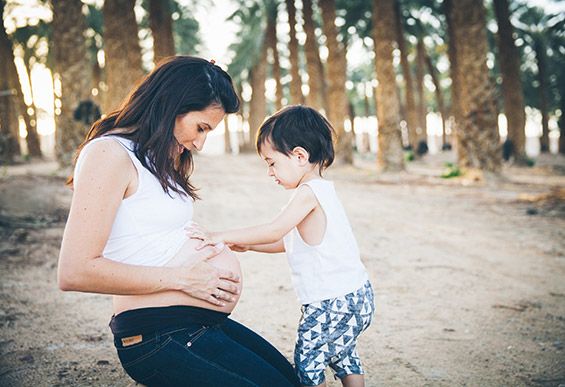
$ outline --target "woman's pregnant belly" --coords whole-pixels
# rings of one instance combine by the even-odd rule
[[[145,295],[125,296],[113,296],[113,312],[116,314],[128,310],[150,307],[180,305],[196,306],[208,309],[229,313],[234,309],[240,297],[243,283],[242,278],[242,274],[239,262],[235,254],[226,247],[219,253],[206,261],[215,267],[228,270],[240,276],[240,283],[234,283],[238,288],[238,294],[233,296],[235,300],[232,302],[225,302],[225,306],[219,307],[207,302],[193,297],[181,291],[165,291],[157,293]],[[179,253],[164,265],[170,267],[189,266],[199,262],[205,260],[203,252],[197,251],[196,246],[201,242],[188,238],[181,249],[185,253],[181,256]],[[188,259],[186,257],[186,249],[191,249],[196,253]]]

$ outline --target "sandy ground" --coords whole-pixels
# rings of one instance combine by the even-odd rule
[[[506,385],[565,386],[565,159],[560,156],[542,157],[535,168],[505,168],[503,179],[486,183],[440,179],[444,161],[453,155],[440,155],[410,164],[408,173],[376,175],[371,159],[358,160],[357,167],[336,167],[328,172],[344,202],[377,294],[377,316],[372,326],[360,339],[359,348],[367,373],[367,386],[451,386],[455,385],[488,386]],[[60,292],[56,286],[56,269],[58,250],[71,194],[63,185],[63,174],[52,162],[6,168],[0,171],[0,386],[70,385],[133,386],[122,370],[112,346],[108,323],[111,312],[109,296]],[[256,156],[200,156],[196,158],[197,167],[194,179],[204,200],[196,205],[196,220],[212,229],[250,225],[270,220],[287,200],[288,194],[267,178],[264,166]],[[290,282],[284,255],[240,254],[244,275],[244,291],[233,317],[264,335],[290,358],[300,309]]]

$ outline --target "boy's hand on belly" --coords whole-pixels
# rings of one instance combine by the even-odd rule
[[[201,241],[199,245],[195,248],[198,250],[205,248],[207,246],[212,246],[223,249],[224,245],[223,240],[220,233],[216,233],[210,232],[193,222],[191,225],[185,228],[186,234],[189,238]]]

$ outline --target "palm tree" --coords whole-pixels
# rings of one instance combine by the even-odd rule
[[[412,73],[408,59],[408,48],[406,43],[406,39],[404,35],[402,11],[400,1],[396,0],[395,4],[396,30],[396,38],[400,54],[400,61],[404,82],[406,120],[408,131],[408,141],[411,148],[415,150],[418,142],[417,131],[416,131],[418,124],[418,113],[416,109]]]
[[[265,40],[266,38],[266,47],[270,50],[272,59],[272,77],[274,78],[276,86],[276,92],[275,107],[277,111],[282,108],[283,93],[281,81],[281,70],[278,50],[277,45],[278,41],[276,28],[277,24],[278,4],[276,1],[272,1],[266,4],[267,10],[267,23]]]
[[[417,54],[416,57],[416,89],[418,97],[417,106],[417,112],[418,122],[417,131],[418,147],[421,142],[427,142],[427,128],[426,115],[427,111],[424,85],[425,65],[425,58],[426,54],[422,34],[419,34],[416,49]]]
[[[344,48],[338,40],[338,32],[335,24],[336,14],[335,0],[324,0],[319,3],[322,12],[323,24],[323,31],[326,37],[326,42],[328,50],[327,68],[328,100],[328,107],[327,116],[334,127],[337,135],[336,154],[336,159],[342,162],[350,164],[353,162],[353,151],[351,143],[351,133],[345,131],[344,122],[348,112],[347,103],[347,96],[345,88],[346,78],[346,60]]]
[[[379,149],[377,157],[377,167],[383,171],[396,171],[404,169],[404,163],[399,121],[399,106],[393,58],[394,43],[397,38],[397,28],[394,24],[396,20],[394,6],[394,0],[373,0],[373,19],[376,71],[378,83],[377,92],[377,116],[379,124],[378,141]]]
[[[25,71],[26,75],[23,77],[19,77],[19,90],[17,102],[26,127],[27,134],[26,141],[29,155],[33,157],[41,157],[42,155],[37,128],[37,110],[33,93],[31,73],[33,64],[38,62],[39,58],[36,51],[42,37],[47,37],[48,33],[48,26],[43,20],[35,25],[27,25],[17,28],[13,33],[11,37],[12,42],[19,46],[23,55],[22,59],[25,66]],[[25,101],[23,92],[24,86],[24,82],[28,83],[25,87],[31,91],[31,104],[27,105]]]
[[[0,28],[0,55],[3,59],[0,63],[0,165],[14,162],[15,157],[20,154],[18,126],[18,108],[17,99],[20,92],[16,85],[17,79],[17,71],[15,65],[11,42],[2,23],[2,28]],[[3,16],[5,5],[5,0],[0,0],[0,21],[3,21]]]
[[[441,116],[442,141],[442,145],[445,146],[447,143],[446,133],[445,126],[446,115],[444,99],[443,93],[437,70],[430,55],[426,53],[425,58],[426,64],[434,85],[436,98],[437,108]]]
[[[176,0],[168,3],[172,9],[172,13],[179,15],[173,24],[173,34],[175,46],[175,52],[184,55],[193,55],[199,51],[199,47],[201,44],[201,38],[199,34],[200,24],[194,17],[194,11],[193,6],[197,2],[190,3],[187,5],[181,5]]]
[[[319,45],[316,37],[314,20],[313,15],[312,0],[303,0],[303,17],[304,23],[303,28],[306,35],[306,40],[304,46],[308,76],[309,93],[306,97],[306,104],[318,110],[324,109],[327,112],[327,107],[325,101],[325,91],[324,68],[319,53]]]
[[[301,86],[301,80],[299,70],[299,48],[298,41],[296,37],[296,10],[294,4],[294,0],[285,0],[288,16],[288,20],[290,29],[289,36],[289,46],[290,58],[289,56],[290,64],[291,79],[290,86],[290,103],[295,104],[301,104],[303,101],[303,96]]]
[[[513,27],[510,21],[510,14],[507,0],[494,0],[494,6],[498,27],[498,56],[502,78],[502,91],[504,103],[504,109],[508,125],[508,138],[511,143],[516,163],[525,164],[527,160],[525,149],[525,120],[526,122],[524,100],[520,76],[520,58],[519,53],[515,45],[513,35]]]
[[[103,8],[104,22],[104,33],[105,69],[108,89],[104,103],[104,111],[108,112],[117,109],[132,87],[142,75],[141,60],[141,54],[138,37],[138,28],[134,12],[135,0],[105,0]]]
[[[254,140],[258,127],[265,117],[267,109],[265,95],[265,84],[267,72],[267,49],[263,49],[266,43],[267,15],[265,4],[256,1],[238,9],[227,20],[233,20],[241,26],[237,34],[237,43],[231,45],[229,50],[236,54],[227,69],[234,77],[234,83],[239,84],[246,81],[250,84],[252,91],[247,120],[250,128],[250,141],[239,148],[243,151],[252,151],[254,147]]]
[[[86,40],[87,50],[89,54],[90,63],[92,71],[92,86],[94,93],[92,98],[99,107],[104,97],[104,89],[103,85],[105,75],[102,67],[98,59],[99,53],[103,53],[103,29],[104,23],[102,11],[101,9],[92,4],[88,4],[88,12],[86,16],[86,21],[88,28],[88,32]]]
[[[490,171],[499,171],[501,160],[497,122],[497,112],[495,103],[493,87],[489,78],[489,72],[486,62],[488,49],[487,45],[485,11],[484,6],[476,4],[475,0],[460,0],[453,4],[453,29],[456,47],[457,71],[457,77],[459,84],[459,105],[461,120],[458,124],[457,136],[463,152],[458,152],[458,161],[462,168]]]
[[[56,153],[58,161],[63,165],[70,164],[74,151],[83,140],[88,129],[85,124],[74,119],[74,112],[81,101],[91,99],[91,68],[87,53],[84,35],[86,24],[82,11],[82,2],[75,0],[58,0],[52,1],[53,13],[53,40],[55,68],[61,83],[61,112],[56,118],[57,129],[56,136]]]
[[[169,0],[149,0],[149,14],[150,26],[153,38],[154,62],[156,63],[164,57],[170,56],[175,54],[175,48],[173,36],[173,25]]]
[[[446,19],[447,28],[448,54],[450,65],[451,91],[451,102],[450,111],[452,118],[452,125],[451,125],[454,141],[454,145],[459,158],[467,159],[466,150],[459,142],[460,136],[456,135],[460,129],[459,124],[462,120],[460,106],[459,107],[460,97],[460,82],[458,76],[459,68],[457,56],[457,45],[455,37],[454,14],[454,0],[445,0],[443,4],[443,9]]]

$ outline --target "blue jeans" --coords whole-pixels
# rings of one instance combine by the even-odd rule
[[[134,327],[125,337],[123,333],[114,334],[114,342],[123,368],[135,381],[148,386],[184,386],[213,387],[228,386],[232,387],[247,386],[295,386],[299,383],[292,366],[283,355],[264,339],[252,331],[225,316],[219,319],[204,319],[198,322],[183,320],[181,325],[177,320],[165,327],[153,329],[148,333],[137,334]],[[166,314],[168,308],[150,308]]]

